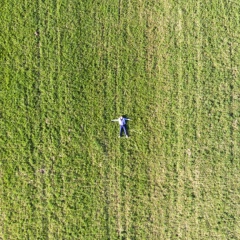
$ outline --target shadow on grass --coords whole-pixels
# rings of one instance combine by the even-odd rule
[[[125,124],[126,128],[126,131],[128,136],[132,135],[130,134],[130,130],[128,125],[128,121],[126,121],[126,126]],[[123,118],[128,118],[130,117],[126,114],[125,114],[121,116],[123,116]]]

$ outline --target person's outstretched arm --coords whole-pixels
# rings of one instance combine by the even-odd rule
[[[113,119],[115,120],[110,120],[113,121],[118,121],[118,119]]]

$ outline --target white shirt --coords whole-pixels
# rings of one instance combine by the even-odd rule
[[[119,118],[118,121],[120,126],[122,126],[126,124],[126,120],[128,119],[122,118],[123,119]]]
[[[126,124],[126,120],[130,120],[131,119],[124,118],[120,119],[122,118],[117,118],[119,119],[115,119],[111,121],[118,121],[120,126],[122,126]]]

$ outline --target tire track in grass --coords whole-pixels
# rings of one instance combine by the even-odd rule
[[[160,227],[164,217],[164,212],[162,208],[163,204],[163,194],[162,184],[164,181],[164,171],[162,152],[163,148],[161,147],[163,139],[162,133],[164,126],[161,124],[164,117],[164,107],[161,100],[168,101],[165,99],[163,82],[164,80],[164,68],[166,68],[166,64],[164,61],[166,56],[165,45],[166,37],[165,33],[167,28],[166,24],[168,20],[165,14],[169,16],[166,12],[170,9],[168,4],[164,4],[164,9],[162,9],[160,4],[155,3],[155,6],[149,6],[146,12],[147,29],[146,30],[147,45],[146,50],[146,71],[148,82],[148,94],[149,92],[148,106],[149,122],[147,123],[150,133],[148,137],[149,145],[149,151],[147,159],[147,168],[146,172],[148,176],[147,191],[148,196],[145,201],[147,212],[147,221],[144,225],[146,233],[146,238],[151,239],[157,239],[162,237],[163,229]]]
[[[114,43],[116,40],[114,36],[114,29],[116,32],[116,13],[118,13],[117,6],[112,5],[110,9],[113,10],[108,12],[107,11],[108,4],[106,4],[105,21],[109,23],[105,25],[104,43],[103,58],[107,62],[104,69],[105,69],[103,77],[104,85],[104,97],[103,101],[104,105],[104,113],[106,117],[105,121],[106,125],[110,127],[110,119],[118,117],[120,107],[118,103],[118,99],[120,98],[119,91],[119,76],[121,73],[118,59],[119,55],[117,48]],[[122,226],[121,219],[121,197],[120,180],[121,176],[118,170],[120,156],[119,139],[117,139],[117,126],[113,125],[113,130],[107,130],[104,135],[108,138],[109,143],[105,143],[107,152],[107,156],[104,164],[105,166],[105,177],[110,180],[104,184],[108,193],[105,197],[109,200],[106,201],[108,212],[108,236],[111,238],[115,238],[121,231]]]
[[[172,104],[176,104],[176,110],[174,105],[173,108],[175,119],[174,119],[176,126],[176,148],[172,160],[174,174],[173,177],[175,178],[176,184],[171,186],[171,193],[170,197],[171,205],[172,206],[169,210],[169,225],[172,229],[170,232],[171,236],[182,237],[182,233],[181,226],[181,217],[184,213],[183,210],[184,194],[184,175],[183,158],[184,160],[183,151],[183,129],[184,124],[183,113],[184,88],[183,83],[183,59],[184,33],[184,28],[182,6],[181,4],[176,4],[176,24],[175,28],[176,46],[176,66],[175,70],[176,76],[176,85],[176,98]]]
[[[10,228],[10,223],[7,227],[9,217],[8,214],[8,205],[9,199],[7,195],[7,190],[10,186],[9,182],[5,180],[8,173],[7,168],[9,168],[7,161],[7,155],[13,157],[12,148],[12,144],[7,141],[6,138],[12,138],[8,124],[5,123],[5,116],[10,117],[10,113],[8,113],[9,109],[13,107],[9,104],[8,106],[9,101],[4,100],[11,94],[8,93],[9,89],[10,80],[10,64],[8,58],[8,50],[10,53],[9,47],[7,43],[9,41],[10,43],[10,32],[9,34],[10,28],[11,16],[13,16],[13,13],[9,11],[9,2],[4,2],[6,3],[2,3],[0,14],[1,14],[1,21],[0,25],[1,29],[0,37],[1,45],[0,44],[1,50],[1,70],[0,93],[1,100],[0,104],[1,108],[0,113],[0,133],[1,141],[0,139],[1,149],[1,156],[0,163],[1,168],[0,189],[1,194],[0,203],[0,217],[1,221],[0,228],[0,235],[1,239],[9,238],[8,232],[8,228]],[[5,41],[2,40],[5,33]],[[9,119],[10,123],[12,121]],[[5,58],[3,57],[5,54]]]
[[[149,113],[149,118],[151,119],[148,123],[150,127],[151,134],[148,138],[149,144],[149,152],[147,160],[148,164],[148,168],[147,172],[148,176],[148,200],[146,204],[149,208],[148,224],[146,226],[148,234],[148,238],[157,239],[166,237],[166,231],[164,221],[167,221],[168,216],[166,205],[169,205],[169,200],[168,202],[166,189],[168,173],[167,172],[167,166],[169,163],[169,156],[166,152],[167,147],[170,143],[169,134],[166,135],[167,128],[165,120],[169,117],[169,110],[171,107],[171,95],[169,79],[169,67],[168,63],[169,59],[169,39],[166,33],[169,32],[168,25],[172,20],[173,16],[171,14],[172,3],[166,2],[153,11],[153,7],[149,8],[148,27],[148,42],[149,46],[148,53],[148,63],[150,72],[149,75],[151,83],[149,86],[154,88],[153,97],[154,95],[153,103],[150,104]]]
[[[49,222],[48,225],[48,238],[52,238],[56,237],[61,238],[61,231],[63,231],[65,224],[58,228],[59,234],[56,233],[56,223],[60,224],[61,219],[65,211],[65,204],[59,204],[59,198],[65,199],[65,192],[68,191],[69,195],[69,205],[71,201],[71,191],[66,190],[67,181],[64,173],[59,174],[59,171],[62,170],[64,164],[65,154],[64,149],[67,142],[70,142],[65,139],[66,133],[65,135],[66,130],[64,128],[68,127],[65,122],[66,114],[66,109],[63,108],[67,106],[66,102],[67,96],[66,84],[63,80],[62,75],[62,64],[61,33],[60,14],[62,1],[58,0],[48,8],[49,38],[52,34],[52,41],[47,44],[49,48],[54,48],[52,54],[49,53],[49,58],[45,60],[52,64],[49,74],[52,73],[52,80],[50,85],[49,83],[49,89],[52,86],[51,94],[53,94],[52,104],[54,114],[51,121],[55,130],[54,136],[52,136],[52,141],[49,153],[51,156],[47,159],[49,171],[49,181],[47,184],[47,205]],[[63,212],[55,211],[53,215],[53,206],[56,205]],[[68,168],[64,169],[71,177],[71,174]],[[59,195],[58,188],[61,188],[63,192]],[[49,136],[52,135],[51,131],[50,129]],[[44,113],[48,115],[50,113]],[[66,217],[65,221],[68,221]]]
[[[142,22],[139,23],[139,16],[141,13],[135,2],[130,3],[126,4],[123,9],[125,22],[123,20],[122,37],[122,44],[121,48],[122,52],[121,58],[122,66],[121,64],[122,74],[121,79],[122,83],[120,87],[122,101],[122,109],[123,113],[128,115],[127,117],[133,118],[135,122],[133,123],[137,124],[137,113],[134,117],[134,108],[133,104],[137,99],[139,102],[139,95],[136,95],[136,92],[131,92],[134,88],[139,90],[138,94],[141,94],[142,89],[141,88],[145,81],[144,79],[139,79],[143,65],[141,57],[139,55],[139,51],[141,52],[143,48],[142,41],[143,41]],[[128,238],[140,236],[141,232],[139,222],[144,220],[139,218],[142,212],[140,198],[138,202],[137,197],[141,198],[142,196],[139,191],[140,187],[140,183],[141,171],[139,171],[139,167],[143,158],[138,158],[139,162],[135,162],[135,167],[132,162],[136,159],[127,152],[131,149],[130,141],[135,141],[136,135],[131,134],[129,139],[122,139],[121,144],[121,156],[119,168],[121,176],[120,182],[121,186],[121,210],[123,214],[121,218],[122,228],[120,236]],[[134,178],[136,182],[133,187]],[[135,205],[132,203],[135,202]]]
[[[174,70],[173,75],[176,79],[174,80],[176,88],[172,88],[173,95],[172,104],[172,109],[174,116],[172,120],[176,132],[171,133],[173,151],[171,155],[171,165],[173,173],[171,173],[171,183],[170,187],[171,191],[170,198],[171,206],[169,210],[169,225],[173,229],[168,233],[172,237],[186,238],[190,236],[191,221],[187,223],[186,219],[191,217],[191,206],[193,203],[189,203],[191,200],[189,196],[191,189],[191,158],[189,157],[191,151],[188,147],[192,140],[192,133],[193,129],[192,122],[193,114],[190,119],[189,116],[193,107],[192,102],[192,96],[194,87],[194,82],[192,82],[192,69],[190,57],[192,57],[192,53],[191,32],[193,30],[188,22],[192,14],[192,8],[186,8],[181,4],[177,4],[174,11],[176,15],[175,19],[175,25],[174,29],[175,33],[175,48],[173,52],[177,62],[171,64]],[[176,133],[176,139],[173,138]],[[189,32],[185,32],[187,28]],[[193,89],[189,90],[192,86]]]
[[[172,70],[176,63],[173,54],[174,49],[172,45],[172,41],[171,37],[173,29],[173,25],[175,17],[174,7],[174,3],[170,2],[164,2],[163,9],[164,9],[163,16],[163,23],[159,25],[165,25],[162,33],[159,34],[162,42],[162,49],[159,50],[162,55],[162,66],[160,65],[159,69],[162,82],[158,81],[157,90],[158,88],[157,97],[158,101],[157,110],[157,120],[160,121],[155,123],[158,129],[154,131],[159,132],[155,137],[155,141],[153,138],[153,144],[156,140],[156,144],[159,143],[153,148],[157,149],[154,166],[152,168],[156,176],[155,180],[152,184],[155,190],[153,194],[159,202],[157,204],[162,211],[160,217],[158,214],[158,207],[154,213],[156,219],[160,219],[154,223],[156,224],[160,224],[161,228],[160,227],[159,236],[168,237],[170,233],[169,224],[171,212],[174,208],[172,201],[173,187],[175,179],[173,177],[174,174],[172,173],[174,150],[173,144],[175,144],[174,137],[174,122],[173,117],[176,110],[172,110],[175,103],[174,97],[175,87],[172,75],[173,74]],[[161,188],[159,195],[156,193],[156,189]]]
[[[42,234],[46,237],[50,237],[52,233],[51,229],[52,225],[50,221],[52,212],[51,209],[51,203],[53,200],[54,192],[52,188],[53,184],[53,173],[55,168],[54,161],[57,158],[56,164],[59,166],[60,159],[58,155],[60,141],[60,122],[61,96],[59,92],[60,86],[61,85],[58,78],[61,70],[59,59],[60,55],[58,51],[58,25],[56,9],[59,10],[57,6],[53,3],[39,1],[39,7],[40,25],[39,29],[40,41],[39,45],[40,55],[40,97],[41,127],[40,125],[41,133],[41,151],[39,151],[39,155],[41,162],[39,163],[41,170],[42,168],[45,174],[42,174],[40,178],[42,192],[40,193],[41,199]]]
[[[228,235],[231,235],[232,238],[239,236],[240,232],[239,224],[240,214],[240,199],[239,194],[235,194],[238,192],[240,184],[239,175],[238,171],[240,166],[240,160],[239,162],[240,155],[239,146],[239,129],[238,125],[239,119],[239,113],[238,115],[240,105],[237,95],[240,86],[239,81],[239,77],[240,75],[238,70],[239,68],[240,51],[238,45],[238,40],[240,36],[239,26],[240,28],[239,18],[234,13],[240,13],[240,6],[236,7],[231,4],[230,7],[225,5],[225,8],[229,8],[226,14],[225,18],[229,20],[228,32],[229,36],[229,50],[230,72],[230,89],[231,95],[229,101],[229,114],[231,117],[231,124],[229,127],[229,136],[230,140],[229,143],[230,147],[229,152],[229,167],[228,172],[229,176],[227,179],[227,189],[229,197],[229,212],[228,217],[231,216],[231,220],[233,225],[232,230],[230,228],[228,231]],[[236,216],[233,216],[235,212]]]
[[[189,231],[183,234],[183,227],[182,229],[182,233],[184,237],[198,238],[199,226],[195,224],[199,224],[199,215],[200,183],[201,179],[200,166],[200,158],[198,154],[198,141],[201,141],[199,135],[200,131],[201,115],[201,109],[200,105],[202,96],[201,82],[202,60],[202,36],[200,29],[201,20],[200,15],[199,3],[194,3],[186,15],[186,27],[189,33],[186,38],[187,47],[186,52],[185,59],[188,59],[185,64],[186,92],[185,95],[185,108],[183,113],[185,117],[184,142],[184,159],[185,157],[184,166],[184,202],[183,209],[184,213],[182,219],[183,223],[188,223]],[[193,226],[196,226],[196,231],[191,230]],[[195,22],[192,22],[187,19],[195,19]]]
[[[39,44],[39,82],[40,80],[39,88],[40,92],[39,96],[40,100],[40,125],[39,127],[41,132],[40,135],[40,141],[39,145],[41,146],[41,150],[38,152],[40,160],[39,164],[41,169],[45,169],[46,165],[45,158],[43,154],[45,149],[44,144],[45,139],[44,138],[45,127],[44,124],[45,122],[47,125],[46,118],[44,118],[45,113],[44,112],[44,87],[44,53],[43,49],[44,45],[44,36],[46,33],[45,29],[46,30],[44,22],[46,23],[47,20],[44,21],[46,12],[46,5],[40,0],[38,2],[39,30],[39,39],[40,37]],[[44,174],[41,174],[37,180],[39,184],[38,189],[39,198],[40,200],[38,208],[40,213],[41,223],[40,234],[44,236],[44,237],[48,237],[48,220],[47,201],[46,196],[47,192],[47,185],[46,180]]]
[[[97,69],[94,78],[94,82],[96,82],[96,88],[99,92],[95,95],[101,104],[98,108],[100,121],[102,122],[101,132],[95,139],[100,145],[102,150],[101,157],[99,156],[98,161],[100,161],[101,167],[100,173],[103,179],[99,182],[102,189],[101,194],[104,204],[105,213],[103,214],[104,219],[105,229],[101,224],[98,228],[102,228],[106,235],[110,238],[116,237],[116,230],[115,226],[120,225],[117,219],[120,212],[119,207],[119,178],[120,178],[117,166],[118,166],[118,157],[119,145],[116,139],[116,133],[114,129],[114,138],[113,135],[113,131],[109,130],[111,122],[110,121],[112,117],[116,117],[115,103],[110,101],[110,99],[114,100],[115,91],[114,87],[115,87],[113,76],[115,76],[115,72],[112,72],[116,64],[116,61],[114,57],[115,51],[114,53],[115,46],[113,45],[115,37],[111,35],[113,30],[115,28],[114,24],[116,20],[113,16],[118,9],[113,6],[110,7],[108,4],[104,3],[98,11],[96,10],[95,20],[96,32],[95,39],[97,46],[95,54],[99,56],[96,62],[96,67]]]
[[[117,145],[114,148],[115,153],[119,153],[112,159],[115,160],[113,167],[115,171],[111,177],[114,177],[113,182],[116,181],[114,188],[115,196],[113,200],[114,205],[112,210],[116,211],[116,224],[114,224],[114,228],[112,230],[112,236],[117,236],[121,237],[121,236],[125,235],[124,231],[124,226],[125,222],[124,217],[124,211],[123,207],[124,203],[125,189],[123,188],[124,182],[124,178],[122,174],[124,167],[123,146],[124,142],[119,142],[119,139],[116,140]],[[123,96],[124,91],[124,80],[125,80],[123,71],[124,71],[123,57],[123,52],[125,53],[126,46],[122,43],[124,38],[122,32],[118,42],[122,42],[115,48],[117,49],[117,65],[116,78],[118,82],[117,87],[118,96],[124,100],[125,96]],[[119,29],[125,32],[125,27],[126,21],[125,23],[124,17],[126,13],[126,9],[124,5],[124,7],[120,7],[123,13],[120,19],[124,21],[119,23]],[[123,101],[118,101],[116,109],[117,114],[120,114],[120,106]],[[124,141],[126,139],[120,139],[120,141]],[[122,152],[120,152],[120,143]],[[124,70],[127,71],[127,69]]]
[[[126,30],[128,23],[127,17],[130,4],[125,2],[119,1],[120,6],[119,7],[120,11],[120,15],[118,23],[118,28],[117,32],[119,32],[117,43],[116,48],[117,55],[116,66],[116,104],[116,110],[117,118],[119,114],[126,114],[125,110],[128,103],[126,97],[127,99],[125,84],[129,82],[128,76],[129,68],[126,64],[129,52],[128,51],[127,34]],[[114,193],[115,191],[115,200],[114,200],[116,215],[116,223],[114,229],[114,236],[118,237],[122,237],[126,236],[127,232],[126,215],[128,215],[129,210],[125,209],[128,189],[126,189],[126,184],[124,172],[126,167],[125,156],[124,152],[126,151],[125,146],[126,148],[125,141],[127,141],[123,138],[121,139],[116,139],[116,146],[114,147],[115,151],[114,161],[115,170],[114,175],[116,183]]]
[[[38,190],[35,188],[39,186],[36,182],[41,175],[43,175],[41,171],[46,171],[41,169],[39,162],[41,162],[41,159],[39,159],[39,146],[41,143],[41,130],[39,127],[41,124],[40,117],[41,111],[39,98],[40,90],[39,92],[40,74],[40,44],[39,25],[40,21],[39,10],[39,2],[36,2],[36,6],[32,5],[32,10],[29,6],[27,1],[25,1],[24,6],[24,14],[28,10],[33,16],[29,17],[29,22],[26,26],[26,35],[30,32],[35,39],[36,49],[32,49],[32,52],[30,52],[30,56],[27,56],[28,50],[31,46],[30,44],[31,40],[29,39],[29,43],[25,42],[27,46],[25,51],[26,57],[26,64],[25,62],[26,72],[28,73],[28,63],[32,73],[32,78],[30,78],[30,75],[26,73],[26,79],[28,79],[28,84],[25,103],[28,109],[28,126],[29,152],[28,163],[31,167],[34,175],[34,180],[29,180],[29,184],[32,188],[31,199],[32,214],[29,214],[31,220],[35,218],[36,229],[39,223],[40,226],[42,218],[37,213],[35,210],[34,204],[38,209],[39,203],[37,200]],[[33,18],[35,20],[33,25],[30,24]],[[27,13],[25,17],[29,16]],[[31,172],[29,170],[28,174]],[[26,230],[26,235],[28,234]],[[32,234],[30,232],[30,237]],[[27,188],[24,189],[27,191]]]
[[[200,126],[201,126],[200,120],[201,116],[201,109],[202,89],[201,82],[202,84],[201,78],[202,78],[201,74],[202,70],[202,44],[201,23],[201,14],[200,1],[197,2],[196,25],[197,38],[196,47],[197,47],[196,51],[197,57],[196,81],[196,87],[197,89],[196,96],[196,144],[195,149],[202,144],[200,144],[201,140],[201,130]],[[193,174],[193,190],[197,200],[195,210],[195,216],[196,234],[196,238],[200,231],[199,224],[199,215],[200,217],[199,208],[200,191],[201,187],[201,174],[200,169],[201,167],[199,166],[200,156],[196,153],[196,149],[194,154],[196,159],[195,166]]]
[[[129,105],[128,90],[131,89],[130,74],[131,74],[132,60],[131,52],[129,49],[130,41],[131,37],[129,35],[128,28],[134,23],[129,19],[130,15],[129,15],[132,10],[132,3],[128,2],[122,2],[121,13],[122,13],[121,20],[121,44],[119,48],[119,52],[120,70],[121,74],[119,80],[121,83],[119,86],[120,98],[121,110],[120,108],[121,114],[127,114],[129,118],[130,110]],[[120,210],[121,214],[119,217],[121,225],[118,226],[118,233],[119,237],[125,237],[129,236],[129,222],[131,207],[129,203],[130,197],[131,199],[129,188],[129,182],[126,177],[126,172],[128,172],[129,164],[126,152],[127,150],[127,141],[131,139],[124,139],[124,136],[120,141],[120,148],[121,156],[118,161],[119,161],[118,168],[120,178],[119,181],[119,194],[121,199],[119,212]],[[134,79],[131,80],[134,81]]]

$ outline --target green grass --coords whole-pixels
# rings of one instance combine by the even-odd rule
[[[102,0],[90,1],[70,0],[8,1],[4,0],[0,12],[0,77],[0,218],[0,239],[148,239],[197,239],[208,240],[240,239],[240,176],[239,172],[240,162],[239,134],[240,84],[239,76],[240,54],[239,44],[240,34],[240,3],[228,0],[200,1],[158,1],[136,0],[130,1]],[[134,121],[128,123],[130,139],[118,138],[118,125],[110,120],[124,114]]]

